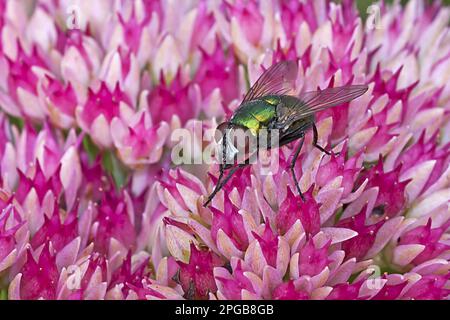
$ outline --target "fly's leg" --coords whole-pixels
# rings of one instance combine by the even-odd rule
[[[205,207],[210,203],[215,196],[223,187],[229,180],[237,170],[246,166],[250,164],[247,160],[245,163],[239,165],[234,167],[230,170],[225,178],[221,181],[219,180],[215,188],[207,200],[203,205]]]
[[[332,151],[328,151],[324,148],[317,144],[318,138],[318,131],[316,126],[314,122],[313,124],[313,146],[320,150],[321,151],[327,154],[327,155],[331,155],[332,153]],[[336,155],[339,155],[339,153],[336,153]]]
[[[224,173],[224,171],[225,169],[223,164],[220,164],[219,171],[220,169],[220,172],[218,180],[214,189],[212,193],[209,195],[207,201],[202,205],[205,207],[211,202],[215,195],[219,192],[222,187],[222,180]]]
[[[220,187],[221,188],[226,185],[226,184],[229,180],[234,174],[237,170],[245,167],[250,164],[249,162],[245,162],[245,163],[239,165],[232,168],[228,174],[223,180]]]
[[[215,187],[213,191],[209,196],[207,200],[203,205],[205,207],[211,202],[215,195],[219,192],[223,185],[222,183],[222,179],[224,174],[224,172],[226,165],[226,130],[222,139],[222,160],[219,167],[220,172],[218,180]]]
[[[224,168],[222,164],[220,164],[220,172],[218,180],[216,185],[212,193],[209,195],[207,201],[202,205],[205,207],[211,202],[215,195],[216,194],[220,191],[222,179],[224,174]]]
[[[303,145],[304,139],[304,137],[301,138],[301,139],[298,147],[294,154],[290,167],[290,170],[298,192],[301,198],[304,202],[306,201],[300,189],[297,178],[295,172],[294,167],[299,154]]]

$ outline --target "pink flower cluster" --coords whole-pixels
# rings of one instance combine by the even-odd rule
[[[411,0],[404,6],[379,3],[380,22],[365,25],[352,1],[242,0],[207,1],[131,0],[38,0],[30,1],[0,0],[0,297],[11,299],[448,299],[450,292],[450,53],[449,8],[419,0]],[[202,205],[218,178],[218,165],[187,165],[174,168],[170,157],[174,144],[170,134],[181,127],[194,132],[196,121],[202,120],[202,131],[213,128],[238,106],[250,83],[254,83],[265,68],[280,60],[298,60],[299,71],[296,82],[297,92],[361,82],[370,87],[363,97],[316,115],[320,144],[334,152],[329,156],[312,147],[310,132],[295,167],[306,202],[298,196],[288,168],[296,142],[280,150],[279,167],[270,175],[262,175],[258,164],[240,170],[205,209]],[[203,137],[193,134],[193,144],[204,147]]]

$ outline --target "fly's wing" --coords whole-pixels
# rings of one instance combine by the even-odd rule
[[[284,106],[278,109],[278,120],[280,123],[280,128],[290,124],[295,121],[312,115],[318,112],[350,101],[359,97],[365,93],[369,88],[365,85],[349,85],[345,86],[332,88],[304,93],[299,96],[296,104],[292,106]]]
[[[280,95],[288,93],[289,91],[293,89],[298,70],[296,61],[281,61],[265,71],[251,88],[245,96],[242,104],[249,101],[268,95]]]

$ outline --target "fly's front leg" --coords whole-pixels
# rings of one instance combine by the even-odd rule
[[[304,137],[301,138],[301,139],[298,147],[294,154],[290,167],[290,170],[298,192],[301,198],[304,202],[306,201],[300,189],[297,178],[295,172],[294,168],[295,164],[300,152],[304,142]]]
[[[218,180],[214,189],[212,193],[209,195],[207,201],[202,205],[205,207],[209,204],[217,193],[218,192],[219,192],[221,187],[221,183],[224,173],[224,168],[222,164],[220,164],[220,172]]]
[[[247,160],[245,163],[239,165],[232,168],[231,169],[223,180],[221,179],[223,175],[223,174],[220,175],[219,180],[216,185],[215,188],[207,200],[203,205],[205,207],[209,204],[218,192],[222,189],[237,170],[246,166],[250,164]]]
[[[202,205],[205,207],[211,202],[215,195],[219,192],[222,187],[222,180],[224,173],[224,172],[226,165],[226,130],[225,133],[223,137],[222,138],[222,155],[221,162],[219,166],[219,170],[220,172],[218,180],[214,189],[212,193],[209,195],[207,201]]]
[[[224,170],[227,169],[226,159],[226,147],[227,137],[226,139],[227,134],[228,126],[222,138],[222,155],[221,162],[219,166],[220,173],[219,176],[218,180],[214,189],[212,193],[209,195],[207,201],[202,205],[205,207],[211,202],[215,195],[219,192],[223,185],[222,183],[222,179],[224,174]]]
[[[240,164],[237,166],[233,167],[227,175],[223,180],[220,187],[221,188],[226,185],[226,184],[233,175],[237,170],[245,167],[251,163],[248,162],[244,162],[246,163]]]
[[[327,154],[327,155],[331,155],[333,153],[330,151],[328,151],[324,148],[317,144],[318,138],[318,131],[316,126],[314,122],[313,124],[313,146],[320,150],[321,151]],[[336,153],[336,155],[339,155],[339,153]]]

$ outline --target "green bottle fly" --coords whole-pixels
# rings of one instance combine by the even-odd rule
[[[262,146],[257,143],[257,148],[244,155],[245,161],[236,163],[232,162],[239,150],[233,144],[233,140],[226,137],[232,135],[234,130],[242,130],[256,138],[262,129],[268,130],[269,137],[274,136],[269,133],[277,131],[278,145],[280,147],[296,140],[301,139],[300,143],[295,151],[291,162],[290,169],[299,195],[304,199],[294,172],[294,166],[302,147],[305,134],[309,129],[313,128],[313,145],[324,153],[331,153],[317,144],[318,132],[315,123],[315,114],[320,111],[346,103],[364,94],[369,88],[365,85],[350,85],[314,91],[306,92],[296,96],[288,94],[294,89],[297,75],[297,63],[293,61],[283,61],[274,65],[264,72],[245,96],[241,104],[234,112],[229,120],[219,125],[218,129],[222,134],[221,143],[222,151],[219,167],[220,172],[218,181],[213,191],[204,204],[206,207],[237,170],[250,164],[250,156]],[[265,145],[268,150],[273,144],[269,143]],[[224,178],[225,170],[229,171]]]

